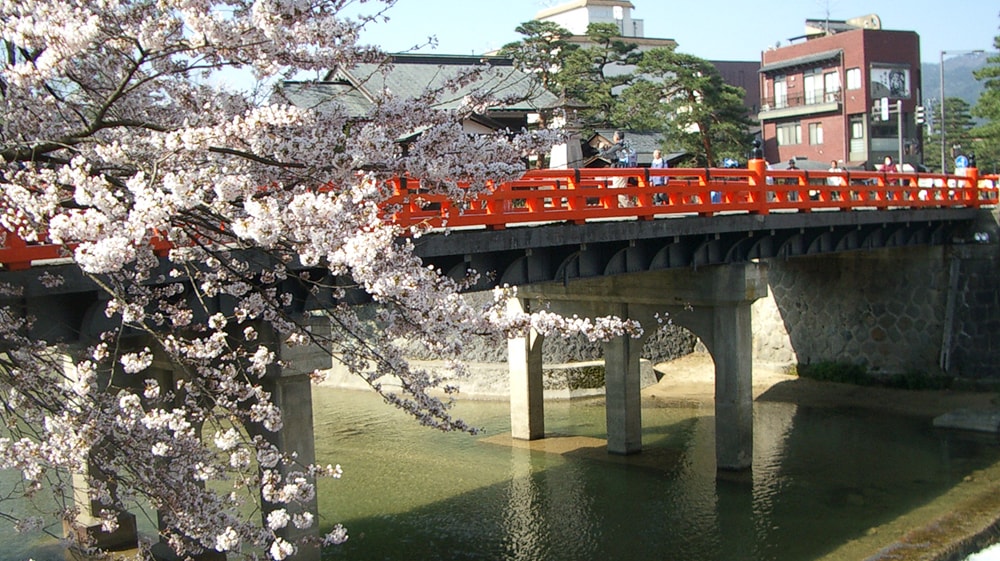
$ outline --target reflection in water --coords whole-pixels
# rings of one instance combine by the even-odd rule
[[[529,450],[514,448],[511,455],[511,469],[507,510],[504,517],[504,530],[506,534],[504,541],[504,547],[507,557],[511,559],[540,559],[545,558],[538,549],[539,542],[535,538],[542,523],[540,498],[533,477]]]
[[[582,536],[596,535],[595,517],[591,509],[591,500],[587,495],[586,481],[579,477],[583,474],[571,464],[564,465],[562,469],[548,470],[545,465],[545,453],[516,447],[510,449],[511,459],[511,477],[507,486],[506,511],[503,515],[504,547],[504,559],[524,561],[553,558],[550,550],[553,544],[560,544],[559,556],[578,559],[591,559],[590,541],[578,539]]]
[[[337,426],[344,415],[359,422],[347,438],[340,431],[319,435],[318,453],[321,460],[341,462],[347,471],[344,479],[320,490],[327,521],[347,524],[352,540],[331,554],[343,559],[502,559],[515,561],[599,559],[796,560],[814,560],[944,492],[973,470],[995,462],[1000,456],[992,444],[974,441],[945,445],[944,437],[932,430],[928,419],[896,417],[858,410],[800,408],[780,403],[755,403],[754,470],[717,479],[714,456],[714,419],[709,408],[644,408],[644,453],[630,457],[610,456],[592,439],[605,437],[603,404],[599,400],[546,403],[546,425],[550,434],[579,435],[582,439],[549,439],[532,443],[531,449],[510,445],[507,403],[461,402],[457,414],[486,429],[486,437],[436,433],[423,429],[369,395],[320,388],[317,393],[318,424]],[[420,474],[419,483],[402,474]]]
[[[643,408],[643,453],[626,457],[605,454],[604,404],[598,399],[546,403],[546,425],[551,435],[574,435],[512,446],[509,437],[509,414],[506,402],[462,402],[455,413],[487,431],[485,436],[440,433],[423,427],[369,393],[316,387],[314,405],[318,462],[343,464],[344,479],[319,482],[321,520],[326,528],[337,522],[347,525],[351,540],[326,554],[334,559],[568,561],[587,559],[667,559],[713,561],[812,561],[935,498],[975,470],[1000,460],[995,441],[934,432],[928,419],[896,417],[863,410],[811,408],[768,402],[755,403],[754,468],[751,472],[716,478],[714,451],[714,419],[711,408]],[[9,547],[0,553],[0,561],[62,559],[58,546]],[[0,530],[0,543],[22,545],[26,539]]]

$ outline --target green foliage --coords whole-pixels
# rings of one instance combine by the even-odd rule
[[[514,30],[525,37],[521,41],[509,43],[500,50],[499,54],[513,59],[517,68],[523,71],[533,73],[538,76],[545,89],[558,93],[560,88],[556,82],[556,74],[563,58],[571,51],[580,47],[567,41],[573,34],[556,23],[533,20],[521,24]]]
[[[824,361],[810,364],[797,364],[796,369],[798,376],[821,381],[844,383],[862,386],[874,386],[898,389],[919,390],[938,390],[950,388],[954,378],[941,375],[931,375],[922,371],[914,370],[903,373],[886,376],[879,376],[871,374],[862,365],[840,362]]]
[[[642,131],[662,131],[671,150],[684,150],[694,155],[692,165],[715,165],[724,157],[743,158],[751,139],[747,131],[752,125],[743,102],[744,90],[725,83],[716,68],[708,61],[667,48],[639,51],[637,45],[624,41],[616,25],[605,23],[590,24],[587,31],[588,46],[579,46],[569,42],[570,33],[556,24],[536,21],[522,24],[516,30],[525,37],[522,41],[505,46],[501,53],[513,57],[522,68],[537,73],[549,89],[583,105],[578,116],[585,131],[608,128]]]
[[[822,362],[805,364],[801,363],[796,366],[796,373],[800,377],[822,381],[844,383],[859,385],[870,385],[871,378],[864,367],[855,364],[824,361]]]
[[[893,388],[916,390],[935,390],[948,389],[952,386],[953,378],[942,375],[931,375],[923,371],[914,370],[899,374],[895,374],[886,379],[882,385]]]
[[[601,366],[593,366],[571,369],[569,373],[569,385],[570,389],[583,389],[602,388],[605,384],[605,369],[603,365]]]
[[[679,53],[669,47],[647,51],[638,65],[637,72],[646,80],[642,88],[635,87],[623,93],[622,98],[631,102],[630,115],[656,114],[664,116],[659,127],[672,142],[673,147],[683,149],[696,156],[694,164],[700,166],[715,166],[725,157],[742,158],[751,140],[748,130],[752,124],[743,103],[744,91],[740,88],[725,83],[717,69],[710,62],[688,54]]]
[[[973,136],[970,132],[974,126],[974,122],[970,112],[971,106],[965,100],[955,97],[947,97],[945,101],[945,129],[946,165],[954,160],[952,152],[953,147],[960,146],[963,153],[973,150]],[[941,121],[939,112],[935,117],[931,133],[925,138],[924,149],[927,155],[925,159],[929,164],[937,160],[932,156],[938,153],[941,145]],[[953,171],[953,167],[948,169]]]
[[[636,44],[623,41],[615,24],[593,23],[588,26],[587,37],[592,45],[568,51],[562,59],[556,82],[565,96],[582,102],[585,107],[579,114],[585,129],[624,127],[624,123],[615,119],[618,93],[633,84],[636,78],[626,67],[636,64],[642,56]]]
[[[543,373],[543,389],[565,389],[574,390],[602,388],[605,384],[605,366],[601,365],[575,366],[545,369]]]
[[[1000,55],[995,54],[987,59],[987,65],[974,73],[975,78],[984,83],[985,88],[972,111],[973,115],[985,120],[983,124],[972,129],[971,133],[975,138],[973,145],[979,169],[988,172],[996,172],[1000,166]],[[1000,50],[1000,34],[994,40],[994,48]]]

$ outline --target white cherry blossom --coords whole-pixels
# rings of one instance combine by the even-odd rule
[[[522,175],[523,156],[561,141],[560,131],[506,131],[474,137],[464,134],[463,118],[497,104],[486,91],[467,94],[458,108],[439,111],[439,101],[482,78],[485,69],[455,76],[444,88],[409,99],[378,91],[368,114],[358,118],[336,104],[322,110],[288,105],[275,85],[287,77],[322,76],[330,69],[387,60],[383,52],[357,42],[364,28],[378,23],[398,0],[0,0],[0,228],[30,243],[56,244],[102,295],[87,317],[99,332],[87,333],[86,350],[29,338],[31,320],[16,306],[0,305],[0,390],[8,399],[0,420],[11,432],[0,439],[0,467],[19,471],[23,478],[11,492],[33,502],[25,512],[3,511],[16,528],[37,527],[36,509],[54,520],[73,519],[42,492],[62,493],[51,473],[84,473],[91,463],[107,475],[86,480],[103,526],[117,527],[117,513],[140,504],[155,504],[164,529],[161,538],[183,558],[209,548],[248,558],[261,551],[281,561],[302,545],[275,536],[272,527],[316,528],[316,513],[302,512],[316,495],[315,477],[342,477],[341,466],[302,465],[292,451],[278,450],[265,436],[282,429],[284,420],[269,391],[269,375],[285,367],[276,349],[315,344],[423,424],[445,430],[476,430],[450,414],[448,402],[431,394],[439,379],[409,364],[398,341],[409,340],[463,367],[458,359],[472,334],[581,333],[594,339],[639,332],[636,325],[615,319],[566,318],[549,313],[513,314],[504,305],[515,289],[500,288],[491,303],[475,307],[459,295],[465,287],[415,257],[412,240],[426,233],[422,226],[405,230],[388,222],[380,210],[392,191],[390,180],[404,173],[419,178],[430,194],[474,198],[492,182]],[[306,296],[322,301],[331,332],[309,331],[301,307]],[[213,73],[241,69],[258,80],[244,91],[215,87]],[[344,302],[349,289],[367,293],[375,322]],[[286,513],[264,521],[247,506],[263,497]],[[41,274],[38,282],[48,290],[60,290],[72,275]],[[345,542],[349,534],[339,525],[317,541],[329,546]],[[402,390],[383,389],[379,380],[388,373],[403,381]],[[403,153],[396,141],[422,131]],[[2,285],[3,294],[18,294],[21,287]]]

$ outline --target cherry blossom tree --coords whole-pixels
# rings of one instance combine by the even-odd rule
[[[547,314],[514,314],[503,303],[513,289],[498,288],[494,301],[478,309],[459,295],[466,285],[425,266],[413,253],[410,240],[425,232],[394,226],[382,210],[398,174],[420,176],[423,188],[457,198],[476,196],[493,180],[513,179],[524,171],[522,157],[559,141],[559,131],[507,132],[471,138],[462,132],[461,120],[494,100],[470,94],[458,110],[436,110],[434,101],[477,79],[476,73],[455,77],[452,87],[404,100],[385,92],[363,119],[351,118],[344,109],[311,110],[278,103],[270,88],[280,80],[385,59],[378,49],[358,43],[359,32],[391,15],[392,0],[0,0],[0,37],[5,53],[0,75],[0,228],[30,243],[61,244],[79,272],[104,294],[97,324],[105,326],[74,352],[31,335],[33,319],[9,303],[0,308],[0,411],[6,431],[0,441],[0,467],[21,472],[18,494],[42,514],[3,509],[1,516],[20,530],[45,528],[55,519],[73,530],[81,507],[69,498],[79,481],[72,474],[88,474],[84,488],[107,532],[117,530],[123,512],[143,505],[157,512],[161,539],[181,555],[265,553],[278,561],[311,544],[290,540],[287,529],[315,527],[317,513],[304,509],[315,495],[314,477],[340,477],[340,466],[304,465],[268,437],[282,429],[282,415],[264,381],[280,365],[275,345],[320,347],[424,424],[447,430],[475,431],[448,413],[448,401],[430,393],[440,380],[408,364],[396,342],[404,338],[446,358],[459,357],[467,333],[583,333],[598,339],[637,329],[612,317],[596,322]],[[238,92],[215,86],[220,70],[251,74],[262,88]],[[361,317],[345,296],[361,292],[375,305],[375,318]],[[327,331],[308,328],[317,318],[302,301],[319,299]],[[314,541],[335,545],[348,537],[337,525]],[[24,286],[3,283],[0,302],[15,302]],[[421,136],[402,154],[396,140],[420,130]],[[38,280],[55,288],[66,278],[43,273]],[[387,373],[400,379],[401,390],[382,387]],[[261,500],[270,505],[261,524]]]

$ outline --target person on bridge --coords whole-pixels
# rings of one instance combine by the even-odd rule
[[[632,150],[622,131],[615,131],[612,140],[612,145],[601,152],[601,157],[612,162],[612,167],[617,168],[633,167],[631,160],[634,159],[635,150]],[[624,188],[628,186],[628,176],[621,175],[612,178],[611,188]],[[625,195],[618,195],[619,207],[628,207],[633,206],[629,197]]]
[[[650,169],[663,169],[669,167],[668,163],[662,156],[662,151],[659,149],[655,149],[652,154],[653,158],[650,165]],[[650,177],[650,184],[654,187],[661,189],[666,183],[666,177],[658,175],[654,175]],[[653,198],[655,204],[665,204],[669,201],[667,194],[663,192],[655,192]]]
[[[786,169],[790,171],[798,171],[799,169],[797,166],[794,158],[790,158],[788,162]],[[793,190],[788,192],[787,196],[789,201],[799,201],[799,195],[797,190]],[[785,184],[790,185],[798,185],[799,183],[798,179],[794,177],[786,179]]]
[[[884,163],[881,170],[884,173],[899,173],[901,170],[893,160],[892,156],[887,155],[884,160]],[[886,180],[886,185],[904,185],[905,180],[894,180],[890,181]]]
[[[881,170],[885,173],[897,173],[899,170],[897,166],[894,162],[892,156],[887,155],[884,160],[884,163]]]
[[[826,181],[829,186],[839,187],[845,184],[843,177],[837,176],[829,176]],[[831,160],[829,171],[835,173],[842,173],[843,169],[838,160]],[[833,200],[840,200],[840,191],[834,191],[830,193]]]

